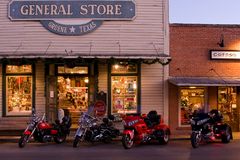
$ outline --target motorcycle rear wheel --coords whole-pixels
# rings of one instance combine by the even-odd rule
[[[199,134],[193,132],[191,135],[191,144],[193,148],[198,148],[200,144],[201,138]]]
[[[107,136],[103,139],[104,144],[105,142],[106,144],[111,142],[112,140],[113,139],[109,136],[111,135]]]
[[[61,134],[63,135],[56,135],[58,136],[54,137],[54,141],[58,144],[65,142],[66,138],[66,134]]]
[[[130,138],[130,135],[123,135],[122,140],[123,147],[126,149],[131,149],[132,148],[134,144],[133,139]]]
[[[229,143],[231,139],[231,132],[229,128],[230,127],[227,127],[225,133],[225,135],[222,135],[222,140],[221,138],[222,142],[223,143]]]
[[[21,148],[25,147],[26,143],[27,144],[29,137],[29,135],[22,135],[18,142],[19,147]]]
[[[73,142],[73,147],[76,148],[79,146],[80,138],[79,136],[76,136]]]

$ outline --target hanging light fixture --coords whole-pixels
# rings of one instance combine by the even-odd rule
[[[89,80],[87,76],[84,80],[85,83],[89,83]]]

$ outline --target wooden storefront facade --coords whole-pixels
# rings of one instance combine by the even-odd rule
[[[146,113],[151,110],[157,110],[163,117],[166,123],[168,123],[168,92],[167,81],[168,77],[169,49],[168,12],[168,0],[154,0],[146,1],[142,0],[130,1],[135,8],[135,17],[128,19],[101,20],[101,25],[89,33],[87,32],[82,35],[57,34],[52,31],[48,31],[44,25],[47,20],[37,19],[16,19],[11,12],[19,7],[15,5],[13,10],[10,5],[23,3],[16,0],[1,0],[0,5],[1,14],[0,19],[1,26],[0,29],[0,85],[0,93],[4,96],[0,96],[0,126],[1,130],[5,130],[24,129],[27,121],[34,110],[38,114],[46,113],[48,121],[52,121],[56,118],[59,108],[72,110],[72,116],[77,111],[85,111],[89,105],[102,98],[106,106],[105,114],[122,114],[136,112]],[[65,28],[56,28],[56,24],[62,24],[73,27],[64,29],[69,29],[68,33],[77,32],[77,26],[81,28],[80,22],[88,25],[86,30],[98,25],[98,21],[86,19],[92,23],[85,23],[86,20],[69,18],[64,20],[53,19],[54,23],[49,21],[48,26],[58,31]],[[30,6],[23,4],[19,12],[32,18],[36,10],[35,16],[45,11],[41,10],[41,5],[39,4],[34,7],[34,3]],[[52,4],[45,7],[52,6],[52,9],[59,6]],[[119,9],[119,13],[116,7],[115,14],[121,14]],[[104,11],[99,8],[100,14]],[[55,28],[49,24],[55,24]],[[62,8],[61,13],[65,13]],[[78,118],[78,113],[74,118]],[[70,1],[74,3],[79,1]],[[51,13],[57,13],[56,10]]]

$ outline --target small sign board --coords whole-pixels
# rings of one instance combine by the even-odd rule
[[[83,35],[91,32],[97,29],[101,25],[104,20],[132,20],[135,18],[136,14],[135,2],[132,0],[12,0],[8,6],[8,16],[10,20],[14,21],[18,21],[39,20],[43,26],[51,32],[61,35]],[[79,21],[76,23],[72,23],[73,20]],[[64,21],[60,20],[64,19]]]
[[[232,51],[225,50],[227,51],[221,50],[211,50],[210,53],[210,59],[215,60],[236,60],[240,59],[240,51],[234,51],[230,50]]]
[[[11,20],[49,20],[63,18],[69,18],[73,19],[78,18],[88,18],[96,20],[132,20],[135,16],[135,2],[128,0],[71,0],[42,0],[36,1],[30,0],[26,1],[18,0],[14,0],[9,3],[9,13],[8,15]]]
[[[106,105],[102,100],[98,100],[94,105],[94,110],[97,116],[101,116],[105,115],[106,111]]]

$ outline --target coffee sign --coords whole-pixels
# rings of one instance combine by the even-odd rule
[[[54,0],[56,1],[50,0],[29,1],[19,0],[14,0],[9,3],[9,9],[8,16],[12,21],[17,20],[40,20],[43,26],[52,32],[59,34],[66,35],[80,35],[88,33],[96,29],[101,25],[103,20],[132,20],[135,16],[135,3],[131,0]],[[61,23],[61,19],[68,19],[71,24],[65,23],[67,22]],[[72,20],[79,21],[79,23],[74,24],[71,22]],[[80,22],[84,19],[84,23]]]

